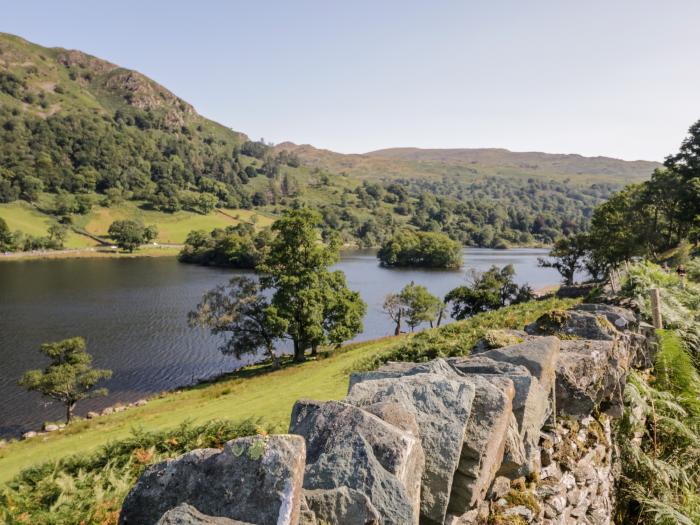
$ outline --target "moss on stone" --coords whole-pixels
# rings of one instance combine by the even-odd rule
[[[541,507],[535,495],[530,491],[526,489],[524,490],[511,489],[511,491],[504,497],[508,503],[508,507],[513,507],[521,505],[530,509],[536,517],[541,511]]]
[[[505,330],[493,329],[495,330],[488,330],[485,334],[483,339],[489,349],[501,348],[518,344],[523,342],[523,338],[519,337],[516,335]]]
[[[540,317],[537,321],[538,330],[543,333],[550,333],[554,334],[562,332],[563,328],[571,318],[570,313],[564,310],[553,310],[553,311],[546,313]]]

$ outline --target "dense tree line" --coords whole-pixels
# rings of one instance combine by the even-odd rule
[[[638,184],[629,185],[594,210],[589,231],[558,240],[548,260],[541,261],[542,265],[555,267],[561,274],[566,285],[573,283],[575,271],[586,270],[593,278],[604,278],[622,264],[627,264],[638,258],[656,259],[665,252],[685,242],[696,246],[700,238],[700,120],[690,128],[678,152],[667,157],[664,168],[656,170],[649,181]]]
[[[373,182],[365,181],[353,190],[343,189],[338,202],[319,204],[326,226],[339,232],[347,242],[356,242],[361,246],[379,246],[387,242],[398,230],[409,226],[423,232],[440,232],[465,245],[496,248],[518,245],[552,244],[558,237],[572,235],[587,229],[594,209],[619,189],[619,185],[597,183],[585,185],[562,181],[491,176],[471,181],[462,176],[447,176],[440,179],[404,179]]]

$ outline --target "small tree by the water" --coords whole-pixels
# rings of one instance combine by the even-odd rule
[[[158,234],[157,228],[153,225],[145,226],[138,220],[115,220],[110,226],[108,232],[109,236],[114,240],[118,247],[126,251],[132,252],[141,245],[155,240]]]
[[[398,293],[393,293],[386,296],[383,307],[384,311],[395,323],[394,335],[399,335],[402,321],[406,323],[412,331],[423,322],[428,322],[432,328],[435,324],[439,327],[445,312],[445,304],[437,297],[429,293],[426,287],[411,282]]]
[[[233,277],[227,285],[221,285],[205,293],[196,310],[189,313],[188,319],[190,326],[200,326],[210,328],[212,334],[226,337],[219,349],[223,354],[234,355],[240,359],[243,354],[256,352],[262,348],[271,360],[274,368],[278,368],[280,363],[275,347],[276,341],[282,338],[287,325],[286,321],[278,316],[275,309],[262,294],[258,281],[245,277]]]
[[[511,264],[501,268],[493,265],[487,272],[480,272],[472,271],[470,275],[471,284],[467,286],[461,286],[449,291],[444,300],[452,305],[452,318],[459,320],[465,319],[479,313],[497,309],[509,305],[528,301],[534,299],[534,292],[528,284],[518,286],[514,281],[515,270]]]
[[[97,369],[92,368],[92,356],[85,351],[86,345],[85,341],[81,336],[57,342],[42,344],[39,350],[51,360],[50,364],[43,370],[32,370],[25,373],[19,383],[31,391],[35,391],[52,400],[62,403],[66,410],[66,424],[70,423],[77,402],[83,399],[107,395],[107,388],[94,388],[100,380],[109,378],[112,374],[111,370]]]
[[[553,248],[548,255],[548,259],[542,258],[538,258],[538,266],[546,268],[553,268],[560,274],[565,285],[574,285],[576,272],[580,271],[584,269],[588,243],[586,234],[579,234],[573,236],[561,238],[555,243]]]

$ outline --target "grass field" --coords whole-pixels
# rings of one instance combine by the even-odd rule
[[[168,244],[182,244],[191,230],[201,229],[209,231],[215,228],[228,226],[241,222],[253,222],[262,227],[271,225],[274,219],[270,214],[263,214],[248,210],[229,209],[217,210],[207,215],[184,211],[167,213],[140,208],[139,202],[127,201],[117,206],[111,207],[96,206],[86,215],[73,215],[74,226],[97,236],[106,237],[109,226],[113,221],[123,219],[137,219],[148,225],[155,224],[159,233],[157,242]],[[34,236],[45,236],[49,227],[56,220],[53,216],[42,212],[27,202],[17,201],[7,204],[0,204],[0,217],[4,219],[12,231],[19,230],[26,234]],[[89,237],[70,231],[64,247],[69,249],[94,247],[99,244]]]
[[[218,418],[236,419],[258,418],[282,431],[286,431],[292,406],[297,399],[305,397],[324,400],[341,398],[346,394],[348,373],[354,363],[387,349],[397,343],[394,337],[360,345],[324,359],[288,366],[280,370],[267,372],[267,367],[253,367],[213,384],[205,384],[165,395],[150,402],[146,406],[95,419],[77,422],[66,432],[13,443],[0,450],[0,484],[7,482],[22,469],[38,462],[55,459],[78,452],[90,452],[110,441],[127,437],[135,426],[151,431],[171,428],[186,420],[199,423]]]
[[[349,375],[352,370],[365,368],[368,362],[382,355],[389,356],[393,350],[424,338],[429,337],[431,347],[454,348],[455,341],[459,342],[460,352],[466,353],[487,329],[497,327],[520,328],[551,309],[568,307],[573,302],[569,300],[547,299],[504,308],[434,330],[348,345],[341,350],[298,365],[289,365],[280,370],[272,371],[265,366],[250,367],[213,383],[201,385],[160,396],[143,407],[133,408],[123,412],[90,420],[79,421],[71,425],[68,430],[10,444],[0,450],[0,484],[7,482],[23,469],[36,464],[77,453],[86,454],[111,441],[127,438],[135,427],[150,431],[170,429],[185,421],[201,423],[216,419],[241,420],[248,418],[261,418],[262,424],[269,425],[280,431],[286,431],[292,406],[297,399],[306,398],[325,400],[342,398],[346,393]]]

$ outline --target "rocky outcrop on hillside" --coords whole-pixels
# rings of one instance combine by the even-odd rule
[[[621,413],[622,395],[629,369],[649,363],[653,349],[632,311],[605,305],[580,305],[572,310],[550,313],[526,328],[527,332],[494,337],[477,345],[471,356],[418,363],[388,363],[375,371],[352,374],[348,394],[342,401],[298,400],[292,413],[289,435],[245,438],[229,442],[223,450],[199,450],[148,468],[126,498],[119,523],[162,524],[189,524],[222,523],[327,525],[408,524],[610,524],[614,503],[615,455],[610,421]],[[514,336],[519,343],[495,349],[494,341],[512,341]]]

